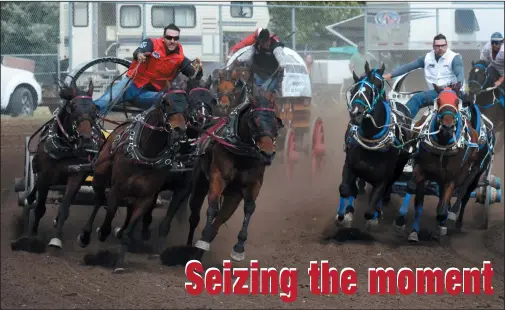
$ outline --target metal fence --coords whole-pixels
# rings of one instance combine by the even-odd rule
[[[457,3],[450,2],[426,3],[388,2],[363,4],[363,2],[329,2],[324,6],[307,6],[273,5],[269,2],[235,2],[231,4],[154,2],[27,2],[2,2],[2,54],[19,54],[37,61],[36,78],[50,81],[47,77],[83,62],[105,55],[130,58],[143,37],[161,37],[165,25],[173,22],[181,28],[181,40],[185,53],[189,58],[200,57],[209,69],[222,64],[225,60],[230,48],[259,27],[267,27],[278,35],[285,45],[295,50],[305,59],[309,54],[314,63],[324,63],[326,67],[312,79],[321,83],[339,84],[342,79],[351,77],[348,67],[349,60],[356,52],[358,43],[363,41],[365,58],[374,66],[385,63],[389,71],[400,64],[412,61],[430,50],[433,37],[440,32],[446,35],[451,49],[462,54],[466,65],[479,57],[479,50],[494,31],[504,32],[504,3]],[[55,65],[55,58],[61,60]]]

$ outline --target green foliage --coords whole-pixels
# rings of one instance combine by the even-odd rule
[[[312,2],[296,1],[290,2],[274,1],[270,1],[266,4],[279,5],[327,6],[329,9],[315,8],[296,8],[296,39],[297,49],[307,45],[312,50],[322,49],[326,49],[331,46],[331,42],[335,40],[335,36],[328,32],[325,28],[325,26],[362,14],[362,10],[353,7],[362,5],[358,2],[344,2],[322,1]],[[270,17],[270,22],[268,27],[279,36],[282,41],[289,47],[292,38],[287,38],[292,32],[292,11],[291,7],[269,7]],[[345,6],[350,8],[330,8],[333,6]]]
[[[56,53],[59,40],[59,2],[1,2],[1,54],[27,54]]]

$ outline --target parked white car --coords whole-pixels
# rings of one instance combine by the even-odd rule
[[[25,70],[7,67],[2,64],[0,73],[1,79],[1,113],[15,116],[22,115],[32,115],[34,111],[41,102],[42,98],[42,94],[41,85],[36,80],[32,72]]]

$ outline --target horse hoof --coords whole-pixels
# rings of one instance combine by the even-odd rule
[[[122,237],[123,229],[121,227],[117,227],[115,228],[113,233],[116,238],[121,239]],[[97,231],[98,233],[98,230]]]
[[[230,256],[234,261],[239,262],[243,261],[245,258],[245,252],[241,253],[238,253],[236,252],[232,249]]]
[[[115,274],[120,274],[126,272],[126,269],[121,267],[118,267],[114,269],[113,272]]]
[[[393,224],[395,230],[395,234],[399,237],[403,238],[405,234],[405,230],[404,232],[406,226],[405,225],[405,224],[401,226],[398,226],[395,221]]]
[[[195,247],[202,250],[207,251],[211,250],[210,249],[210,243],[200,240],[199,240],[195,243]]]
[[[448,220],[455,222],[457,219],[457,214],[453,213],[454,212],[449,212],[448,215]]]
[[[446,226],[442,226],[438,225],[438,227],[437,227],[439,231],[439,236],[446,236],[447,234],[447,228]]]
[[[414,231],[409,235],[408,240],[409,242],[414,243],[418,243],[419,241],[418,235],[417,232]]]
[[[77,238],[77,242],[80,247],[83,248],[88,247],[86,246],[90,243],[89,242],[87,243],[83,242],[83,238],[84,239],[82,235],[83,234],[79,234]]]
[[[379,224],[378,219],[373,219],[371,220],[367,220],[365,223],[365,228],[370,231],[375,230],[379,227]]]
[[[60,239],[56,238],[52,238],[49,243],[48,246],[61,249],[62,247],[62,241]]]

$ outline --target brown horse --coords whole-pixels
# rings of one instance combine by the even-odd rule
[[[411,197],[415,192],[415,216],[412,231],[407,240],[413,242],[419,242],[418,235],[420,228],[420,219],[423,209],[425,186],[425,181],[433,181],[438,184],[440,191],[440,198],[437,208],[437,217],[439,236],[445,236],[447,232],[447,221],[450,201],[456,188],[459,188],[460,195],[467,194],[469,180],[473,182],[480,164],[478,143],[479,137],[469,120],[462,115],[462,103],[458,92],[461,85],[457,84],[442,90],[434,84],[435,90],[440,94],[435,101],[435,112],[422,118],[415,124],[416,128],[421,128],[421,133],[428,137],[422,140],[415,156],[415,161],[412,178],[408,183],[406,195],[395,222],[396,227],[402,235],[405,227],[405,217]]]
[[[133,232],[137,224],[143,215],[150,210],[155,203],[158,194],[172,166],[179,144],[186,132],[186,123],[184,115],[187,107],[186,93],[181,90],[172,90],[164,95],[157,105],[145,111],[134,120],[126,122],[115,129],[108,138],[99,153],[95,166],[92,185],[95,195],[95,207],[83,231],[78,237],[78,241],[83,248],[89,244],[92,225],[96,214],[105,201],[105,191],[108,186],[110,190],[107,199],[107,213],[103,223],[97,230],[99,241],[104,242],[111,233],[111,224],[120,203],[124,202],[127,208],[127,219],[128,225],[122,235],[120,252],[115,271],[124,271],[124,258],[129,245],[133,238]]]
[[[214,69],[213,76],[213,82],[211,86],[211,92],[215,95],[217,100],[216,111],[212,112],[214,116],[221,116],[228,115],[237,104],[243,101],[243,98],[248,91],[245,83],[241,80],[247,77],[244,68],[230,69],[232,68]]]
[[[165,216],[159,225],[158,234],[158,240],[155,251],[155,257],[162,252],[165,242],[165,240],[170,230],[171,223],[174,217],[181,208],[186,205],[192,190],[192,159],[193,151],[189,153],[186,150],[180,157],[187,157],[180,162],[181,167],[175,167],[166,175],[165,182],[160,191],[172,191],[173,193]],[[208,124],[212,111],[216,104],[216,100],[210,93],[209,89],[211,82],[210,75],[208,81],[189,80],[177,85],[173,84],[174,88],[179,88],[183,87],[188,95],[188,109],[186,115],[188,122],[187,137],[191,140],[196,140]],[[142,217],[142,228],[141,232],[143,240],[146,241],[150,239],[151,235],[149,227],[152,222],[152,215],[155,205]],[[121,227],[115,228],[114,233],[118,238],[122,238],[123,231],[127,228],[129,221],[128,217]]]
[[[264,94],[254,90],[229,116],[229,121],[216,132],[226,137],[222,139],[203,140],[205,147],[205,153],[195,161],[195,167],[193,171],[193,189],[189,203],[191,212],[190,219],[190,230],[186,247],[179,257],[175,257],[170,250],[161,255],[162,261],[166,264],[178,264],[186,260],[196,252],[196,259],[200,259],[209,248],[219,229],[233,214],[242,200],[244,200],[244,222],[238,236],[238,241],[231,253],[231,257],[238,262],[245,258],[245,251],[244,244],[247,238],[247,232],[250,219],[256,208],[256,200],[260,192],[266,167],[272,164],[275,153],[275,140],[278,135],[278,130],[282,123],[278,117],[274,100],[268,100]],[[204,200],[207,195],[209,204],[207,211],[207,222],[202,234],[202,239],[196,242],[195,248],[191,248],[195,230],[200,220],[200,211]],[[219,202],[223,195],[223,202],[219,208]]]
[[[84,169],[76,172],[69,172],[69,165],[78,165],[89,164],[91,159],[95,156],[105,139],[96,123],[97,115],[97,109],[92,99],[93,85],[90,80],[87,92],[81,92],[73,82],[70,87],[62,88],[60,96],[65,102],[55,117],[37,132],[41,131],[40,138],[32,163],[36,178],[35,185],[26,198],[23,213],[24,228],[26,235],[11,243],[11,249],[31,251],[32,247],[41,248],[40,243],[36,238],[40,219],[44,216],[46,209],[46,200],[51,186],[60,185],[66,185],[64,197],[59,207],[58,215],[53,222],[57,229],[56,236],[50,241],[49,246],[62,248],[63,226],[69,215],[69,208],[79,190],[81,185],[90,172]],[[35,217],[30,230],[29,225],[30,211],[35,200],[36,202],[34,213]]]

